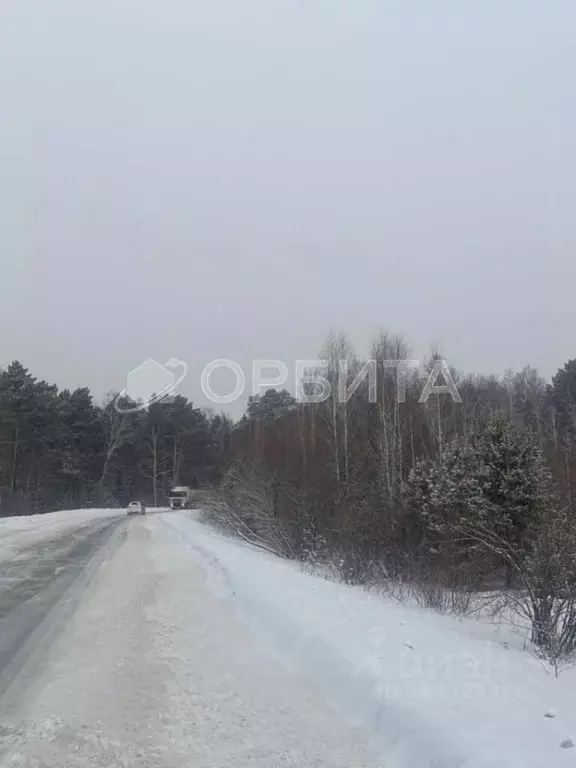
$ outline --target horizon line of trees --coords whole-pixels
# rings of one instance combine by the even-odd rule
[[[154,403],[148,409],[130,413],[119,413],[114,406],[115,392],[108,395],[102,404],[97,404],[88,388],[58,390],[57,386],[35,378],[21,363],[15,361],[0,372],[0,516],[42,513],[55,510],[97,506],[123,506],[133,499],[140,499],[152,507],[166,504],[170,487],[179,483],[200,486],[212,485],[218,482],[227,449],[232,423],[229,417],[196,407],[186,398],[179,395],[168,401]]]

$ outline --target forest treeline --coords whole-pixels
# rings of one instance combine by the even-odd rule
[[[232,424],[228,417],[194,407],[185,397],[176,396],[169,402],[155,403],[145,410],[122,414],[115,409],[112,394],[98,405],[86,387],[70,391],[37,379],[17,361],[0,372],[0,515],[35,514],[54,510],[94,506],[125,506],[133,499],[140,499],[150,505],[158,506],[166,503],[170,486],[179,483],[202,486],[217,483],[224,464],[224,456]]]
[[[170,486],[179,483],[213,489],[204,512],[212,522],[250,542],[286,557],[328,568],[349,583],[366,585],[392,583],[415,588],[425,604],[442,609],[466,609],[473,594],[507,595],[516,611],[532,623],[532,641],[555,658],[576,652],[576,529],[574,493],[576,486],[576,360],[568,361],[548,383],[531,367],[500,377],[451,372],[462,402],[447,394],[433,394],[419,402],[427,377],[417,371],[408,372],[404,402],[397,398],[397,374],[386,361],[409,359],[409,349],[401,338],[383,334],[374,341],[369,358],[376,361],[377,383],[374,397],[365,378],[347,402],[338,397],[339,359],[349,359],[348,386],[364,365],[343,333],[331,333],[319,355],[328,365],[322,373],[332,384],[330,396],[322,402],[297,402],[289,392],[272,389],[249,399],[244,416],[236,424],[227,416],[196,407],[182,395],[134,413],[118,413],[110,397],[97,404],[88,389],[62,390],[36,378],[17,361],[0,372],[0,515],[41,513],[55,509],[123,505],[136,497],[153,506],[165,505]]]

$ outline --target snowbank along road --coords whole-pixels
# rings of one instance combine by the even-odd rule
[[[576,707],[573,670],[556,680],[545,673],[540,662],[522,649],[523,640],[507,630],[475,622],[457,621],[301,572],[297,564],[285,562],[245,544],[218,535],[186,513],[158,511],[145,517],[128,518],[121,512],[104,510],[0,521],[0,659],[4,679],[0,702],[0,767],[21,768],[313,768],[531,768],[574,766]]]

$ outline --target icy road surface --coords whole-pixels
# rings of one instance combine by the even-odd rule
[[[111,537],[125,522],[125,515],[102,510],[88,512],[4,519],[0,521],[0,696],[9,687],[14,677],[37,649],[38,644],[47,644],[51,632],[57,629],[56,612],[61,623],[70,615],[82,591],[82,584],[98,564],[98,556]]]
[[[151,515],[123,520],[119,541],[108,545],[108,554],[87,587],[75,613],[69,618],[56,613],[65,626],[48,649],[36,649],[34,663],[27,666],[0,701],[0,765],[15,768],[86,768],[95,766],[161,768],[374,768],[383,764],[372,752],[368,754],[363,733],[340,721],[321,699],[313,693],[304,676],[298,676],[260,650],[249,628],[237,618],[232,601],[218,600],[207,583],[206,572],[166,522],[171,515]],[[58,538],[33,548],[42,550],[42,564],[72,562],[62,554],[63,539]],[[71,529],[69,543],[79,540],[80,530]],[[115,521],[97,520],[95,530]],[[17,546],[17,530],[10,541]],[[85,561],[77,550],[77,564]]]

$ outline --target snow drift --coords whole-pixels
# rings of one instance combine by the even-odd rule
[[[385,754],[387,768],[539,768],[543,765],[573,765],[574,752],[562,747],[576,732],[576,702],[572,689],[575,679],[572,669],[557,681],[549,676],[535,658],[503,641],[506,635],[478,622],[463,622],[405,606],[366,592],[302,573],[298,566],[214,533],[204,525],[179,515],[166,514],[160,519],[188,546],[205,569],[215,595],[233,599],[243,619],[253,626],[264,648],[299,674],[303,673],[332,706],[356,725],[361,724],[376,750]]]

